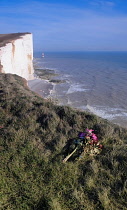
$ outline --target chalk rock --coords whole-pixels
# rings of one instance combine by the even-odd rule
[[[0,35],[0,72],[3,73],[7,73],[16,74],[28,80],[33,78],[34,69],[33,68],[33,41],[32,34],[28,33],[20,33],[16,34],[10,34]]]

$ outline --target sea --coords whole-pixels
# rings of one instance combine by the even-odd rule
[[[37,67],[41,69],[50,69],[55,71],[59,76],[55,77],[55,79],[63,80],[63,83],[53,85],[53,91],[51,91],[50,97],[56,99],[60,105],[65,105],[95,114],[99,116],[112,122],[127,128],[127,52],[45,52],[45,56],[42,58],[42,52],[35,52],[34,55],[34,61]]]

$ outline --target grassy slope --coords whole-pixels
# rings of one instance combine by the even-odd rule
[[[75,210],[79,209],[83,210],[102,209],[111,210],[127,209],[127,149],[126,145],[127,141],[127,130],[111,124],[108,122],[88,113],[77,111],[67,107],[57,106],[52,103],[41,98],[27,88],[25,81],[18,76],[7,74],[0,74],[0,124],[4,128],[0,128],[1,170],[0,185],[1,189],[0,196],[1,204],[0,208],[3,210],[32,209],[40,210],[44,209],[61,210]],[[68,140],[76,137],[79,131],[83,131],[87,128],[93,128],[105,147],[101,155],[94,157],[86,156],[83,160],[77,161],[69,161],[65,164],[61,163],[64,156],[63,148]]]

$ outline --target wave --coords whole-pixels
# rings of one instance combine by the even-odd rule
[[[95,106],[97,107],[88,105],[87,104],[86,109],[87,109],[91,112],[97,115],[98,116],[99,116],[105,119],[112,120],[113,120],[119,117],[127,117],[127,111],[123,109],[119,108],[113,108],[101,106]]]
[[[69,94],[77,92],[84,92],[90,90],[83,87],[85,86],[81,84],[72,84],[68,90],[66,94]]]

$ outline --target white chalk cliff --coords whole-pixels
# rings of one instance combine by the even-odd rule
[[[9,73],[16,74],[28,80],[33,78],[34,69],[33,68],[33,43],[32,34],[28,33],[20,34],[19,32],[19,34],[15,36],[12,39],[12,37],[8,35],[9,39],[6,38],[8,36],[6,35],[4,36],[0,35],[2,36],[2,40],[1,43],[5,43],[4,44],[0,46],[0,62],[1,66],[0,71],[2,73]],[[5,38],[6,41],[4,42],[4,38]],[[13,35],[15,34],[10,34]]]

